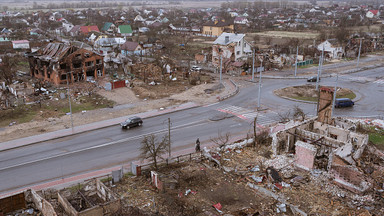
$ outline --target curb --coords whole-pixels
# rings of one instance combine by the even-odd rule
[[[235,91],[227,95],[220,98],[219,97],[219,101],[222,101],[229,98],[234,96],[235,95],[239,92],[239,88],[238,86],[233,80],[229,79],[229,80],[232,84],[233,85],[235,86]]]
[[[100,126],[96,126],[93,128],[76,131],[75,129],[73,133],[69,132],[73,129],[70,128],[57,131],[49,132],[50,133],[59,133],[59,131],[65,131],[69,133],[62,135],[54,136],[50,138],[43,138],[39,140],[27,142],[25,144],[21,144],[17,146],[16,145],[9,148],[1,148],[1,145],[7,144],[11,144],[18,141],[25,139],[30,139],[30,137],[26,137],[18,139],[12,140],[6,142],[0,143],[0,152],[4,152],[5,151],[19,148],[35,144],[35,143],[42,142],[50,140],[53,140],[69,136],[76,135],[83,133],[108,127],[115,125],[121,122],[122,120],[120,119],[125,119],[130,116],[135,116],[135,115],[139,116],[152,111],[147,112],[134,114],[127,116],[115,118],[114,119],[104,120],[105,121],[110,121],[110,123],[106,123],[105,125]],[[195,108],[200,106],[193,103],[192,102],[192,106],[185,108],[184,108],[177,110],[171,110],[186,104],[190,103],[189,101],[188,103],[182,104],[178,106],[172,106],[165,109],[156,114],[142,117],[144,119],[163,115],[176,112],[190,109]],[[85,125],[81,125],[76,127],[83,127],[92,124],[97,123],[99,122],[96,122]],[[39,135],[34,135],[37,136],[41,136]],[[43,135],[45,134],[40,134]]]

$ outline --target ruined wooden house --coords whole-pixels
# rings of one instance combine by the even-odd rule
[[[105,75],[104,68],[103,57],[91,51],[62,43],[49,43],[45,47],[34,53],[29,54],[29,60],[31,76],[57,85],[60,84],[65,84],[67,81],[67,74],[69,83],[87,80],[95,80]]]

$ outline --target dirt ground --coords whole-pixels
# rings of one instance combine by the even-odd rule
[[[279,96],[289,97],[290,98],[308,100],[312,98],[317,100],[318,95],[318,91],[316,91],[315,85],[311,85],[310,84],[306,85],[298,86],[293,86],[281,89],[278,89],[274,91],[275,94]],[[350,89],[344,88],[339,88],[337,91],[337,97],[340,98],[345,97],[349,95],[352,95],[353,93]],[[326,87],[331,89],[335,89],[333,87],[327,86],[320,86],[322,87]]]

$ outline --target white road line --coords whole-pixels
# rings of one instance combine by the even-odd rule
[[[26,165],[38,162],[68,155],[86,151],[100,148],[112,145],[119,144],[119,143],[144,137],[144,136],[152,134],[159,134],[159,133],[168,131],[167,129],[163,129],[161,130],[160,130],[145,134],[127,138],[115,141],[102,144],[78,150],[56,155],[43,158],[18,164],[0,168],[0,172],[1,171],[8,169]],[[203,122],[199,124],[193,125],[194,124],[199,122],[201,121],[197,121],[193,122],[181,125],[171,128],[173,131],[203,125],[209,123],[207,122]]]
[[[218,102],[204,106],[202,107],[209,107],[220,103],[221,102]]]

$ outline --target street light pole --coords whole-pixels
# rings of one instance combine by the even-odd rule
[[[324,46],[323,44],[322,54],[320,68],[320,75],[319,75],[320,77],[322,73],[322,69],[324,60]]]
[[[220,55],[220,85],[222,82],[222,55]]]
[[[254,64],[255,66],[255,49],[253,49],[253,56],[252,71],[252,83],[254,80],[254,76],[255,68]]]
[[[72,112],[71,103],[70,92],[69,88],[68,75],[72,72],[67,72],[67,77],[66,75],[67,81],[67,92],[69,100],[70,116],[71,122],[72,134],[74,131],[73,121]]]
[[[360,38],[359,52],[358,55],[357,66],[356,67],[360,66],[359,65],[360,56],[361,52],[362,40],[362,38]]]
[[[261,86],[262,74],[262,66],[263,60],[261,60],[260,71],[259,79],[258,94],[258,103],[257,107],[259,110],[260,106],[261,90]]]
[[[170,130],[171,132],[171,127],[170,118],[168,118],[168,132],[169,146],[169,158],[171,158],[171,133]]]
[[[297,45],[297,50],[295,64],[295,70],[294,75],[296,78],[297,72],[297,68],[298,54],[298,47]]]
[[[334,89],[333,100],[332,107],[332,111],[331,116],[332,118],[334,110],[336,97],[337,89],[338,79],[338,75],[337,73],[336,81]]]

